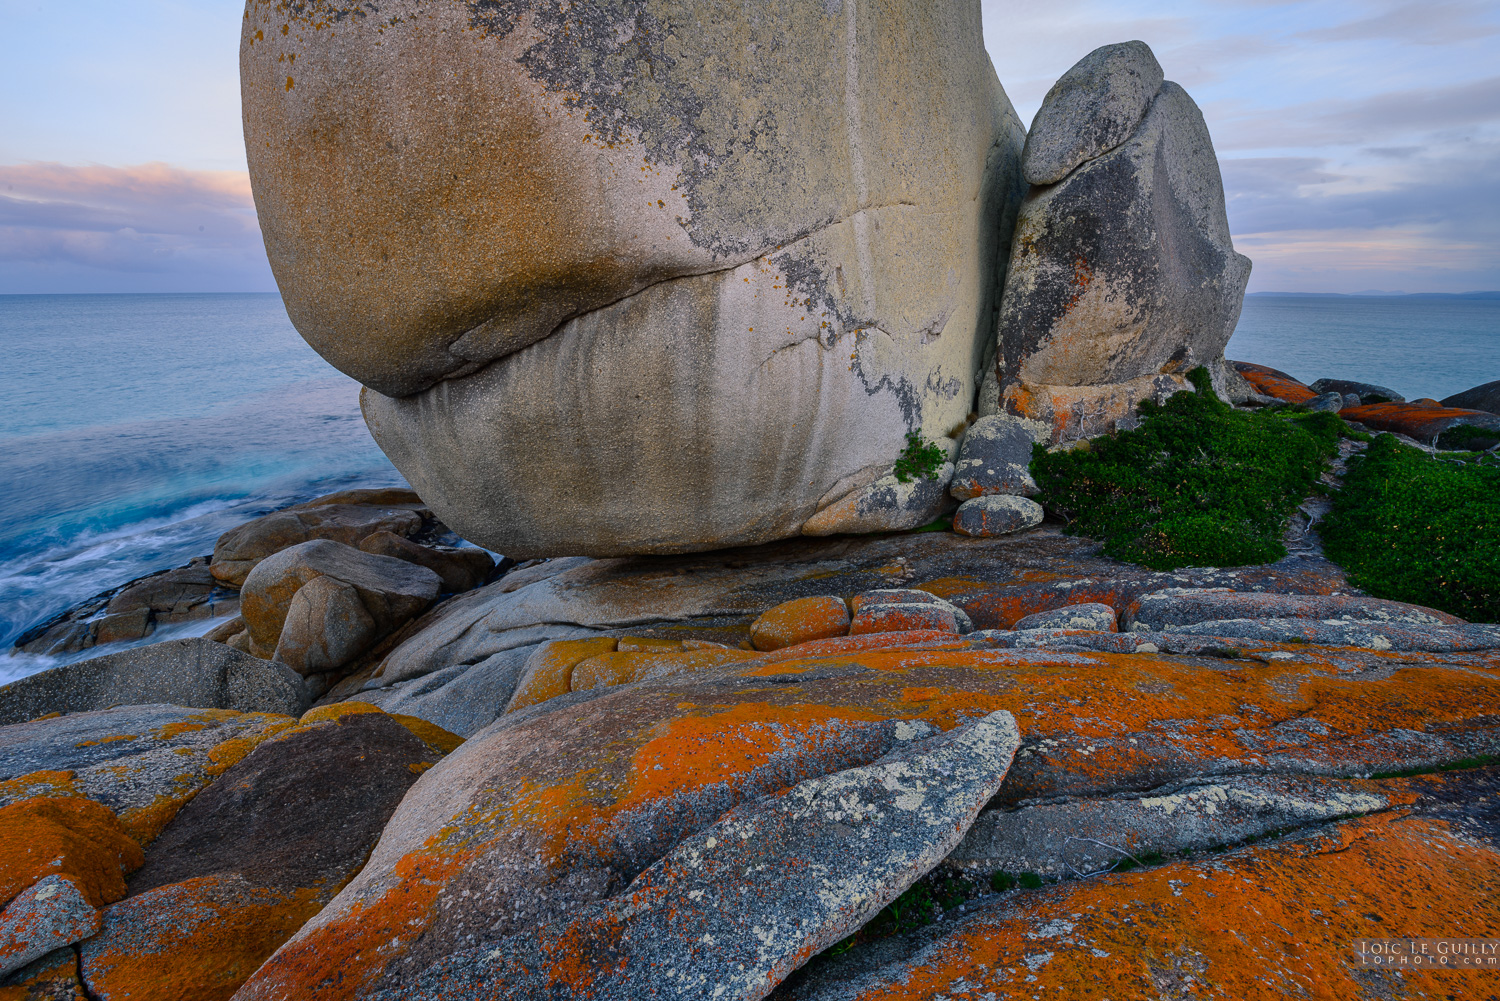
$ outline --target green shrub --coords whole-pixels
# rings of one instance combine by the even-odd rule
[[[1212,391],[1207,371],[1199,367],[1189,374],[1199,392],[1179,392],[1162,404],[1142,402],[1140,427],[1091,441],[1077,449],[1054,453],[1036,445],[1031,468],[1044,506],[1069,520],[1067,531],[1104,540],[1106,555],[1164,571],[1188,565],[1223,566],[1268,563],[1286,555],[1281,539],[1288,517],[1316,486],[1346,426],[1334,413],[1240,412],[1219,400]]]
[[[1349,571],[1351,582],[1375,596],[1426,605],[1473,620],[1500,621],[1500,468],[1487,461],[1464,462],[1435,458],[1388,435],[1379,435],[1362,456],[1353,457],[1342,489],[1334,499],[1334,510],[1320,529],[1327,554]]]
[[[935,476],[946,460],[946,454],[942,448],[932,442],[924,444],[918,432],[906,432],[906,445],[894,464],[893,473],[899,481],[904,483],[909,482],[915,478],[926,479]]]

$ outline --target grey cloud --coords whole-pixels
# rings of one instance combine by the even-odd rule
[[[1329,42],[1375,40],[1393,40],[1409,44],[1442,45],[1500,34],[1500,27],[1493,22],[1494,4],[1469,0],[1451,0],[1444,2],[1423,1],[1399,4],[1374,14],[1331,27],[1302,32],[1297,37],[1316,42]]]
[[[0,167],[0,259],[10,273],[2,283],[9,291],[44,272],[66,285],[89,286],[89,273],[158,275],[157,286],[179,279],[184,289],[197,288],[206,280],[216,288],[268,288],[269,273],[247,178],[242,172],[189,171],[158,164],[126,168],[33,163]]]

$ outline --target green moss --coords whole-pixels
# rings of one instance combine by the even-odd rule
[[[907,432],[906,437],[906,445],[894,464],[893,473],[900,482],[910,482],[914,479],[928,479],[936,475],[946,460],[946,452],[935,443],[924,443],[917,432]]]
[[[1351,582],[1375,596],[1426,605],[1477,621],[1500,621],[1500,468],[1486,463],[1445,461],[1400,443],[1391,435],[1380,435],[1363,455],[1352,458],[1343,488],[1335,497],[1333,511],[1320,529],[1327,554],[1349,572]]]
[[[1163,404],[1141,403],[1139,428],[1094,440],[1075,450],[1055,453],[1036,446],[1031,469],[1042,492],[1037,500],[1069,521],[1067,532],[1103,539],[1106,555],[1163,571],[1189,565],[1222,566],[1268,563],[1286,555],[1281,539],[1289,515],[1316,487],[1347,426],[1335,414],[1288,411],[1238,412],[1215,397],[1205,369],[1190,373],[1198,393],[1177,393]]]

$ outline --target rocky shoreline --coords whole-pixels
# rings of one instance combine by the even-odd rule
[[[224,533],[211,556],[105,593],[22,637],[24,650],[101,653],[0,687],[0,1001],[573,1001],[1476,996],[1495,971],[1398,969],[1363,961],[1360,938],[1500,938],[1500,623],[1500,584],[1500,420],[1491,383],[1442,403],[1225,360],[1251,264],[1233,249],[1216,155],[1201,111],[1140,41],[1098,48],[1058,80],[1027,133],[983,53],[977,2],[709,6],[670,0],[629,16],[597,4],[428,5],[411,18],[251,2],[241,46],[247,151],[268,252],[291,317],[322,355],[362,382],[366,424],[416,490],[349,490],[268,514]],[[159,627],[218,618],[206,636],[131,647]]]

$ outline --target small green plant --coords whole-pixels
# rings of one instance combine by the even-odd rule
[[[1004,892],[1014,888],[1017,884],[1017,879],[1013,874],[1003,871],[997,871],[991,875],[990,883],[991,887],[995,892]]]
[[[946,452],[935,443],[924,443],[918,432],[907,432],[905,446],[895,462],[893,471],[898,481],[905,483],[917,479],[927,479],[935,476],[946,460]]]
[[[1272,562],[1286,555],[1281,539],[1289,515],[1315,489],[1347,426],[1334,413],[1285,411],[1251,413],[1238,411],[1216,398],[1206,370],[1198,367],[1189,376],[1198,391],[1177,393],[1161,405],[1148,400],[1140,405],[1140,427],[1088,442],[1086,447],[1055,453],[1036,445],[1031,466],[1044,506],[1068,519],[1067,532],[1103,539],[1105,555],[1164,571],[1184,566],[1229,566]]]
[[[1043,880],[1039,874],[1032,872],[1025,872],[1020,875],[1019,880],[1020,886],[1027,889],[1039,889],[1043,884]]]
[[[1484,462],[1458,462],[1435,458],[1388,435],[1380,435],[1361,456],[1352,457],[1342,490],[1335,495],[1333,511],[1320,528],[1327,555],[1348,570],[1351,582],[1375,596],[1434,607],[1471,620],[1500,622],[1500,467]]]

